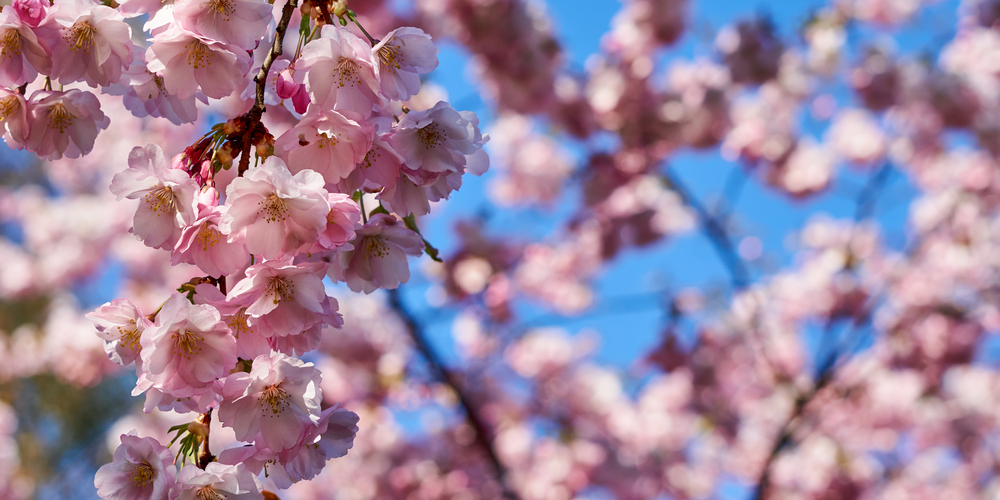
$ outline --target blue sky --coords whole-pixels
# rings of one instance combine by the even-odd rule
[[[594,328],[603,338],[602,348],[596,353],[596,360],[625,370],[659,340],[664,317],[654,295],[633,301],[628,309],[620,309],[613,298],[688,286],[728,287],[728,275],[706,238],[696,231],[646,248],[629,250],[617,257],[596,280],[595,289],[600,298],[591,311],[574,318],[551,318],[547,323],[566,327],[572,333]],[[787,267],[793,260],[792,235],[811,218],[821,213],[836,218],[852,218],[857,194],[868,176],[841,166],[836,184],[822,195],[804,200],[791,200],[750,178],[733,210],[740,234],[756,236],[763,244],[764,256],[752,265],[756,278],[777,267]],[[712,56],[714,35],[722,26],[759,15],[770,16],[784,40],[798,42],[797,30],[823,2],[815,0],[797,1],[771,0],[767,1],[714,0],[693,3],[686,33],[677,44],[660,52],[658,72],[665,71],[672,61]],[[572,68],[580,69],[600,47],[600,38],[622,4],[616,1],[580,1],[560,0],[545,3]],[[901,54],[936,53],[955,28],[957,0],[949,0],[932,5],[910,23],[894,31],[854,28],[849,30],[849,47],[860,47],[860,40],[894,44]],[[738,165],[722,159],[717,151],[682,150],[671,159],[676,172],[700,199],[709,204],[722,192],[727,177]],[[451,101],[460,109],[471,109],[482,116],[488,133],[490,114],[477,95],[475,84],[467,71],[468,54],[453,44],[441,43],[441,65],[431,78],[448,89]],[[471,178],[448,204],[445,215],[433,216],[423,223],[432,242],[447,252],[454,244],[451,227],[455,218],[470,217],[483,198],[483,186],[493,174],[489,173],[482,179]],[[545,238],[571,210],[573,199],[570,195],[552,210],[526,209],[496,217],[489,227],[498,234],[530,234],[534,238]],[[905,224],[909,203],[915,193],[902,173],[891,174],[882,200],[876,207],[875,216],[887,230],[889,243],[899,248],[905,239]],[[450,324],[437,323],[432,332],[436,344],[449,360],[457,360],[450,336]],[[414,308],[427,310],[422,296],[427,287],[413,283],[405,293]],[[841,86],[828,85],[819,90],[832,94],[840,106],[853,103],[849,92]],[[804,113],[803,133],[820,139],[825,125],[812,122]],[[523,306],[526,316],[544,315],[544,309]]]

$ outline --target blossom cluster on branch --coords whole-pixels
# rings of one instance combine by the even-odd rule
[[[955,4],[916,0],[831,0],[809,14],[793,37],[783,16],[738,18],[703,40],[698,7],[685,0],[625,0],[585,67],[573,68],[557,24],[537,0],[338,1],[190,0],[166,1],[16,0],[0,12],[0,117],[7,146],[28,151],[23,167],[0,166],[0,496],[19,500],[52,493],[37,457],[54,431],[33,421],[31,394],[52,407],[65,397],[59,439],[79,443],[108,426],[106,459],[90,468],[97,496],[116,499],[329,498],[511,499],[656,498],[993,498],[1000,492],[995,336],[1000,330],[1000,140],[999,1],[962,0],[955,23],[925,43],[931,59],[910,50]],[[493,116],[488,125],[448,104],[440,87],[422,82],[439,63],[432,38],[460,43]],[[455,240],[438,251],[420,234],[418,220],[489,166],[479,205],[459,216]],[[132,411],[111,401],[92,419],[81,399],[118,390],[125,379],[145,405]],[[717,257],[723,279],[676,286],[656,273],[685,275]],[[719,197],[689,187],[692,151],[704,179],[718,177]],[[677,243],[699,243],[698,264],[661,257]],[[769,233],[775,212],[810,213],[776,235]],[[399,287],[419,273],[428,309]],[[650,275],[622,277],[617,264],[639,258]],[[597,346],[624,343],[631,358],[618,363]],[[606,331],[569,327],[607,315]],[[699,47],[691,58],[667,48],[683,40]],[[115,300],[108,300],[93,282],[116,281]],[[449,326],[456,353],[437,353]]]

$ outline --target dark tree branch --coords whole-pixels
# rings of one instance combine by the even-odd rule
[[[287,0],[282,10],[282,16],[277,25],[275,32],[275,37],[272,43],[271,49],[265,58],[260,69],[254,79],[256,83],[256,92],[255,103],[247,113],[247,125],[244,134],[238,173],[241,177],[249,167],[250,151],[254,134],[260,124],[262,116],[265,111],[265,88],[268,74],[273,63],[282,53],[282,47],[286,31],[292,15],[297,6],[297,0]]]
[[[199,415],[198,422],[205,426],[205,434],[201,441],[201,445],[198,457],[198,467],[204,470],[208,464],[214,461],[216,457],[211,453],[209,445],[210,428],[212,409],[207,410],[209,411]]]
[[[750,274],[745,263],[738,253],[729,237],[728,233],[722,225],[690,191],[674,173],[669,166],[665,166],[662,170],[661,174],[671,189],[675,191],[686,205],[696,212],[703,231],[710,241],[729,272],[733,287],[738,290],[746,288],[750,283]]]
[[[812,390],[798,397],[792,413],[783,426],[766,460],[752,498],[754,500],[763,500],[767,498],[770,482],[770,474],[773,463],[786,447],[793,444],[794,434],[798,429],[806,407],[831,381],[835,373],[840,355],[845,350],[839,341],[827,356],[819,361],[816,382]],[[855,222],[870,218],[878,198],[892,170],[891,165],[887,162],[871,175],[857,196],[854,216]],[[871,322],[871,315],[867,311],[871,309],[865,306],[865,310],[852,318],[850,331],[848,337],[854,332],[864,329]],[[827,345],[827,340],[833,329],[834,318],[830,318],[824,330],[823,345]],[[817,357],[823,354],[822,346],[817,353]]]
[[[389,304],[404,322],[418,350],[431,368],[437,378],[450,387],[455,393],[465,413],[467,422],[475,430],[475,439],[486,454],[489,461],[495,469],[498,480],[503,490],[503,495],[512,500],[516,500],[520,497],[507,486],[507,469],[501,462],[492,443],[493,439],[492,434],[477,406],[466,392],[459,376],[445,366],[443,362],[426,339],[422,328],[411,313],[402,302],[398,289],[387,290]]]

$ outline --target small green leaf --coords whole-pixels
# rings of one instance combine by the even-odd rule
[[[342,27],[347,25],[347,20],[343,17],[338,18],[338,19]]]
[[[376,214],[382,213],[383,214],[390,215],[390,214],[381,204],[376,208],[374,209],[370,212],[369,217],[370,217]]]
[[[439,250],[433,246],[425,239],[423,239],[425,246],[425,252],[430,258],[436,262],[444,262],[439,256]]]

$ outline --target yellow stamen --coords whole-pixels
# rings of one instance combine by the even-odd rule
[[[338,66],[335,71],[339,73],[339,87],[354,86],[359,80],[358,65],[355,61],[341,56]]]
[[[3,31],[3,33],[0,37],[0,57],[13,57],[21,54],[22,45],[20,33],[15,29],[8,29]]]
[[[274,304],[278,304],[282,302],[287,302],[293,300],[295,291],[293,283],[274,276],[265,287],[265,293],[272,295]]]
[[[214,54],[205,44],[197,40],[193,40],[184,46],[188,49],[187,60],[188,64],[195,69],[203,68],[211,65]]]
[[[221,234],[215,227],[207,222],[202,224],[196,237],[202,243],[203,251],[207,251],[209,248],[213,248],[215,244],[219,241]]]
[[[88,53],[94,44],[94,35],[98,29],[85,21],[74,23],[64,36],[64,40],[71,45],[71,49],[75,52],[81,50]]]
[[[432,123],[422,128],[418,129],[417,134],[420,141],[425,147],[427,150],[438,146],[442,144],[444,139],[443,134],[437,125]]]
[[[157,212],[157,217],[161,214],[173,215],[176,211],[176,202],[174,194],[170,187],[160,186],[157,183],[143,198],[147,204],[149,209],[154,212]]]
[[[395,73],[401,68],[401,63],[402,57],[398,47],[388,44],[386,44],[378,50],[378,55],[380,66],[390,72]]]
[[[175,333],[170,336],[174,343],[174,351],[177,356],[190,360],[192,356],[199,354],[202,350],[202,346],[198,343],[205,340],[203,337],[181,330]]]
[[[235,10],[234,4],[232,0],[210,0],[209,5],[209,10],[214,13],[220,14],[224,21],[230,21],[230,16]]]
[[[259,401],[270,407],[272,417],[280,415],[284,410],[290,406],[288,393],[281,388],[281,383],[269,386],[264,389],[259,397]],[[263,406],[262,412],[266,414],[267,408]]]
[[[380,236],[370,236],[365,238],[363,245],[365,255],[370,258],[383,258],[389,254],[388,248],[386,243]]]
[[[9,117],[14,115],[14,114],[20,107],[20,101],[15,95],[9,95],[0,100],[0,121],[5,120]]]
[[[288,216],[288,207],[286,202],[276,194],[273,194],[258,203],[261,207],[258,211],[258,215],[262,215],[268,223],[273,222],[284,221]]]
[[[134,320],[130,320],[131,326],[121,327],[115,327],[119,334],[120,342],[131,350],[137,352],[141,351],[140,338],[140,333],[138,330]]]
[[[72,125],[74,115],[70,113],[66,106],[61,103],[54,103],[48,110],[49,128],[56,129],[61,133],[64,133],[66,129]]]
[[[153,481],[154,471],[153,467],[147,462],[144,461],[138,464],[134,464],[134,470],[131,475],[131,478],[136,487],[144,487],[148,484]]]

